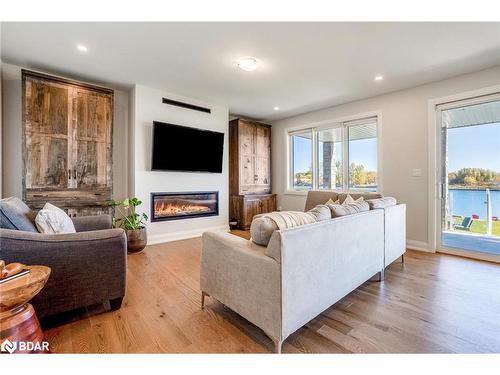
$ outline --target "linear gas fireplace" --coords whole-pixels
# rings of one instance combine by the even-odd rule
[[[159,221],[183,219],[189,218],[211,216],[218,216],[218,192],[167,192],[165,193],[151,193],[151,221]]]

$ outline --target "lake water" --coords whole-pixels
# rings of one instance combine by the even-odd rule
[[[474,215],[479,215],[480,219],[486,219],[486,204],[484,203],[486,200],[486,190],[473,190],[449,189],[453,215],[470,216]],[[500,190],[491,190],[490,192],[492,212],[492,216],[500,217]]]

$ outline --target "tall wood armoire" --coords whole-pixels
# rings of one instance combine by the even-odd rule
[[[31,208],[40,209],[46,202],[50,202],[66,210],[70,216],[87,215],[111,212],[108,201],[112,198],[112,138],[113,116],[113,91],[108,89],[38,73],[22,70],[23,92],[23,198]]]
[[[258,214],[276,210],[276,195],[271,193],[271,126],[257,122],[243,119],[236,119],[229,122],[229,161],[230,221],[237,221],[237,226],[242,229],[248,229],[254,216]]]

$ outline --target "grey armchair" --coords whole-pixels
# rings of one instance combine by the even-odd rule
[[[42,265],[49,266],[52,270],[51,275],[45,287],[32,301],[39,319],[75,309],[109,301],[112,310],[119,309],[125,293],[126,283],[127,251],[126,233],[121,229],[112,229],[111,218],[108,214],[96,216],[72,218],[77,233],[48,235],[32,231],[9,229],[4,229],[6,225],[0,230],[0,258],[7,263],[18,262],[30,265]]]

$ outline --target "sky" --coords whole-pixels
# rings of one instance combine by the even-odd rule
[[[500,123],[495,123],[459,128],[453,128],[448,130],[448,171],[453,172],[463,168],[475,168],[492,169],[500,173]]]

